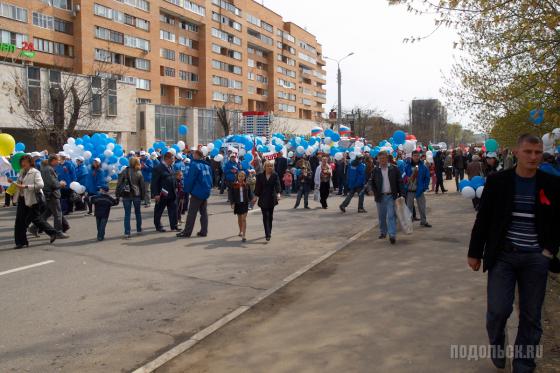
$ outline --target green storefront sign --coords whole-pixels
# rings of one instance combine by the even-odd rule
[[[18,57],[24,57],[31,58],[35,57],[36,53],[34,49],[33,43],[24,42],[22,42],[22,47],[19,52]],[[6,53],[13,54],[17,52],[18,48],[14,44],[8,43],[0,43],[0,54]]]

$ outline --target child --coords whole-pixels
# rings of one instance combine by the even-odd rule
[[[231,202],[231,206],[234,211],[234,214],[238,216],[238,223],[240,232],[238,236],[242,237],[242,242],[246,242],[246,225],[247,227],[246,219],[248,211],[249,202],[252,198],[252,194],[246,182],[245,171],[239,171],[237,174],[237,181],[231,184],[231,187],[229,191],[229,199]]]
[[[104,241],[106,223],[107,224],[111,208],[119,203],[119,198],[115,199],[108,194],[109,189],[107,186],[103,186],[100,193],[91,197],[91,203],[95,206],[95,210],[94,215],[96,219],[97,231],[97,241]]]
[[[286,196],[290,196],[290,192],[292,188],[293,176],[290,170],[288,168],[285,173],[283,177],[284,189],[284,193]]]
[[[184,204],[184,199],[183,176],[183,170],[177,170],[175,173],[177,189],[176,191],[177,205],[178,209],[177,211],[178,223],[182,223],[182,217],[184,210],[183,208]]]
[[[254,194],[256,183],[256,172],[254,169],[250,169],[252,170],[249,170],[249,174],[247,178],[247,184],[251,193],[251,195],[255,195]],[[253,209],[253,207],[252,200],[249,205],[249,209]]]
[[[314,187],[314,182],[311,174],[307,168],[302,168],[301,173],[298,177],[298,190],[296,202],[294,209],[298,208],[301,201],[302,195],[304,198],[304,209],[310,209],[308,202],[308,197],[310,192]]]

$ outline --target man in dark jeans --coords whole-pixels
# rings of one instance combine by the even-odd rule
[[[557,254],[560,243],[558,231],[560,219],[560,179],[538,170],[543,152],[543,145],[540,138],[530,135],[522,135],[518,140],[516,152],[518,163],[516,168],[496,173],[489,176],[482,195],[478,214],[472,232],[468,256],[468,265],[476,272],[484,259],[484,271],[488,270],[486,326],[492,350],[492,361],[497,368],[505,368],[505,325],[512,311],[516,284],[518,288],[520,313],[518,331],[514,349],[513,366],[513,373],[533,372],[536,366],[534,360],[542,332],[541,321],[541,308],[544,300],[549,267],[553,271],[558,264]]]
[[[453,158],[453,168],[455,175],[455,180],[457,191],[457,192],[461,191],[459,189],[459,182],[464,179],[464,172],[466,168],[467,164],[467,160],[462,151],[460,148],[457,148],[455,154]]]
[[[161,217],[166,207],[167,207],[171,230],[179,231],[178,224],[176,194],[176,181],[175,174],[172,167],[175,156],[170,152],[168,152],[164,155],[162,163],[153,168],[151,187],[151,196],[155,199],[156,203],[154,210],[154,223],[155,227],[158,232],[164,232],[166,231],[162,226],[161,221]]]

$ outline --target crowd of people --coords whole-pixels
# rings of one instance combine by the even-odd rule
[[[368,153],[357,153],[352,159],[348,153],[338,160],[328,154],[307,155],[287,157],[282,153],[275,154],[275,160],[265,160],[262,153],[254,152],[249,168],[237,149],[220,149],[221,162],[207,156],[199,149],[185,148],[181,153],[132,151],[128,155],[128,166],[121,171],[111,197],[108,180],[100,159],[95,157],[87,166],[82,156],[71,160],[64,151],[54,154],[33,152],[20,158],[21,170],[18,174],[11,173],[5,188],[5,205],[18,204],[14,235],[17,249],[28,245],[27,232],[36,237],[43,233],[50,235],[50,241],[68,238],[70,226],[65,216],[76,210],[86,210],[88,215],[95,214],[99,241],[103,241],[111,207],[122,202],[124,209],[124,238],[131,239],[131,220],[133,208],[137,235],[143,232],[142,207],[150,207],[154,202],[153,223],[157,232],[166,232],[161,219],[166,209],[171,230],[181,239],[192,236],[196,219],[199,214],[201,228],[196,236],[205,237],[208,233],[208,219],[207,202],[214,187],[222,194],[226,193],[239,225],[239,236],[245,242],[248,211],[257,205],[262,211],[265,237],[268,242],[271,238],[274,209],[280,199],[295,194],[294,210],[299,208],[303,198],[303,209],[309,209],[309,198],[319,201],[323,209],[327,209],[330,194],[336,194],[344,198],[338,208],[345,213],[355,195],[358,200],[357,213],[365,213],[365,197],[373,194],[377,207],[380,224],[380,240],[389,236],[391,244],[396,242],[397,220],[394,201],[399,197],[403,197],[412,214],[413,221],[419,221],[422,227],[430,228],[426,212],[426,192],[447,193],[442,180],[454,178],[458,192],[460,182],[464,177],[487,176],[501,169],[512,168],[515,163],[512,153],[506,150],[500,153],[481,151],[472,147],[468,150],[462,148],[435,151],[433,156],[425,149],[418,149],[409,154],[399,151],[396,157],[381,150],[374,158]],[[559,172],[557,159],[545,156],[542,168],[547,172]],[[86,188],[81,191],[71,187],[76,183]],[[480,199],[474,198],[473,204],[476,209]],[[52,217],[52,225],[47,222]]]

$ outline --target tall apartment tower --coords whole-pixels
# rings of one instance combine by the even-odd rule
[[[413,100],[410,106],[409,110],[411,133],[415,135],[418,140],[424,144],[437,143],[446,138],[447,114],[447,110],[438,99],[424,99],[422,100]]]
[[[117,76],[119,80],[136,85],[137,102],[176,106],[209,108],[225,104],[230,110],[251,111],[267,111],[289,118],[314,120],[323,114],[323,106],[326,101],[324,61],[321,46],[314,36],[297,25],[284,21],[280,15],[252,0],[0,0],[0,42],[14,44],[20,49],[23,43],[32,43],[36,53],[34,59],[21,61],[17,56],[6,56],[0,50],[0,58],[11,58],[13,62],[23,62],[50,69],[54,68],[86,75],[99,74]]]

